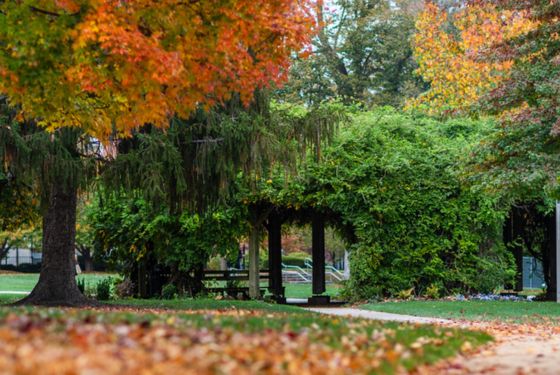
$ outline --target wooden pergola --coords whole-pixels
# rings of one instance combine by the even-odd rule
[[[217,281],[249,281],[248,295],[255,300],[261,298],[261,281],[268,280],[268,291],[272,294],[272,298],[279,303],[286,303],[285,292],[282,275],[282,226],[288,222],[311,223],[312,233],[312,259],[313,263],[312,278],[312,294],[306,302],[311,305],[323,305],[331,303],[330,296],[324,295],[326,290],[325,253],[325,227],[327,222],[331,223],[334,216],[310,207],[297,210],[293,208],[280,207],[273,205],[268,201],[261,204],[252,206],[251,232],[249,236],[249,265],[248,270],[234,270],[216,271],[204,270],[203,266],[182,275],[198,282],[192,286],[194,293],[203,289],[203,281],[208,280]],[[161,266],[153,259],[146,258],[140,261],[135,262],[131,276],[136,286],[135,294],[144,298],[160,295],[164,285],[170,281],[172,274],[168,267]],[[262,228],[268,232],[268,270],[261,270],[259,266],[259,250]],[[247,293],[247,287],[240,288],[209,288],[213,289],[223,289],[223,292],[237,292],[237,289],[243,289],[243,293]]]
[[[268,231],[268,252],[269,284],[268,289],[274,300],[280,303],[286,302],[282,276],[282,225],[296,216],[299,222],[311,222],[312,234],[312,260],[313,264],[312,275],[312,294],[308,299],[308,304],[319,305],[330,303],[330,296],[322,295],[326,290],[325,255],[325,215],[320,212],[307,210],[296,213],[292,210],[288,210],[274,207],[261,216],[261,220],[255,222],[254,228],[262,225]],[[258,249],[258,244],[251,245],[250,239],[250,250],[249,280],[250,294],[252,298],[259,298],[260,289]],[[258,239],[258,233],[254,233],[250,236]]]

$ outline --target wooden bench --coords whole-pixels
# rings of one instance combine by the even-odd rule
[[[249,281],[249,270],[204,270],[202,281],[223,281],[227,282],[234,281]],[[242,294],[244,298],[249,298],[249,287],[230,286],[226,286],[220,287],[204,287],[204,291],[212,293],[219,293],[223,295],[228,295],[236,298],[239,294]],[[270,274],[269,270],[261,270],[259,274],[260,280],[267,280],[270,278]],[[266,289],[261,289],[261,295],[265,295]]]

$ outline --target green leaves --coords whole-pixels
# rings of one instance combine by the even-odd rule
[[[413,61],[410,40],[414,32],[415,0],[379,1],[338,0],[331,2],[334,6],[323,6],[317,13],[318,20],[324,27],[314,41],[314,50],[309,58],[296,60],[290,72],[290,81],[278,92],[281,97],[290,101],[316,105],[334,98],[339,98],[349,105],[358,102],[366,106],[383,105],[401,106],[405,98],[416,95],[425,89],[423,82],[412,74],[417,64]]]
[[[314,183],[306,188],[313,192],[309,201],[319,202],[340,217],[340,221],[352,227],[356,240],[352,247],[351,265],[352,275],[346,290],[353,298],[370,298],[375,295],[391,295],[414,286],[416,294],[422,294],[430,284],[441,284],[446,292],[453,291],[490,290],[499,285],[508,277],[509,261],[498,241],[501,235],[501,212],[493,197],[471,191],[464,184],[462,177],[470,150],[482,137],[493,129],[493,123],[463,119],[441,122],[425,117],[416,118],[390,110],[380,110],[356,115],[350,125],[343,127],[333,146],[325,150],[323,161],[310,169],[308,179]],[[486,241],[491,244],[489,249],[483,250],[483,245]],[[479,274],[493,276],[481,278]]]
[[[111,261],[125,268],[121,270],[126,274],[131,271],[126,265],[130,262],[146,257],[157,260],[158,264],[175,267],[182,271],[190,271],[194,266],[205,263],[211,256],[237,254],[239,239],[246,231],[244,219],[244,207],[230,208],[224,206],[209,208],[203,213],[198,214],[187,211],[180,213],[173,213],[165,206],[154,205],[137,196],[124,194],[112,194],[95,201],[88,207],[89,223],[97,241],[97,251],[108,254]]]

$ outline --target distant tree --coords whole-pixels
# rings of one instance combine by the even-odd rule
[[[560,166],[560,106],[557,101],[560,88],[557,78],[560,73],[560,37],[558,33],[560,11],[557,2],[525,1],[503,1],[472,1],[477,6],[493,6],[502,11],[525,15],[534,24],[532,28],[516,35],[501,39],[479,54],[481,60],[498,62],[509,61],[511,65],[510,72],[496,87],[481,98],[481,104],[484,111],[499,117],[502,126],[492,139],[488,140],[479,151],[483,162],[478,164],[482,183],[489,189],[507,191],[512,199],[547,200],[559,196],[558,173]]]
[[[317,103],[334,98],[340,98],[346,103],[357,101],[369,105],[375,104],[401,106],[405,98],[417,95],[425,88],[423,82],[413,75],[416,65],[412,57],[410,42],[414,32],[414,20],[423,5],[421,0],[400,0],[396,1],[380,0],[336,0],[332,2],[318,2],[315,13],[317,20],[323,27],[314,41],[310,58],[297,60],[291,70],[289,83],[280,91],[283,99],[298,102]]]
[[[41,232],[40,227],[29,225],[18,229],[0,232],[0,261],[2,261],[9,253],[11,249],[19,247],[20,248],[26,248],[34,251],[41,250],[40,243]]]
[[[416,22],[417,32],[413,40],[415,58],[419,65],[417,72],[430,86],[429,90],[408,102],[408,107],[419,109],[431,114],[446,114],[469,111],[478,105],[479,99],[506,79],[513,64],[511,59],[490,60],[481,58],[481,53],[503,41],[521,35],[535,26],[526,16],[524,12],[514,12],[507,10],[501,10],[490,4],[480,5],[476,4],[460,7],[449,7],[453,14],[433,3],[428,3]]]
[[[512,218],[519,223],[514,230],[515,239],[525,251],[543,261],[543,271],[547,287],[547,296],[552,299],[556,298],[555,269],[555,256],[556,249],[554,207],[560,196],[559,172],[560,168],[560,107],[559,102],[560,84],[557,79],[560,74],[560,37],[558,31],[560,27],[560,9],[558,1],[547,1],[529,0],[525,1],[498,0],[494,1],[473,1],[475,5],[494,6],[501,10],[525,15],[535,24],[534,28],[515,37],[505,39],[483,52],[480,58],[489,61],[501,62],[507,60],[512,61],[511,73],[493,90],[481,98],[482,108],[487,112],[500,118],[501,130],[481,145],[477,153],[477,162],[474,167],[476,182],[485,189],[506,194],[512,204]]]

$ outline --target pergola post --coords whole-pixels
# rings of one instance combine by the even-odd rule
[[[552,284],[556,286],[555,295],[555,301],[560,303],[560,287],[558,284],[560,281],[560,274],[559,276],[560,268],[560,206],[560,202],[557,200],[555,208],[555,227],[553,233],[554,240],[555,244],[555,248],[553,252],[554,256],[551,260],[551,267],[553,267],[551,274],[553,277]]]
[[[523,247],[513,240],[522,232],[525,221],[516,208],[512,207],[509,215],[504,224],[504,233],[503,238],[506,245],[512,253],[515,259],[516,273],[514,281],[514,285],[506,285],[506,289],[513,289],[518,292],[523,290]]]
[[[325,279],[325,227],[324,218],[318,213],[313,215],[312,224],[312,259],[313,263],[312,278],[312,288],[313,296],[308,300],[309,304],[328,304],[330,301],[330,297],[321,295],[326,291]]]
[[[278,214],[273,212],[270,215],[268,219],[268,234],[269,256],[269,290],[272,294],[274,299],[278,302],[285,303],[284,290],[282,283],[282,255],[281,232],[282,223]]]
[[[254,225],[253,223],[251,230],[249,238],[249,295],[251,299],[260,299],[260,286],[259,253],[259,238],[260,236],[259,225]]]

